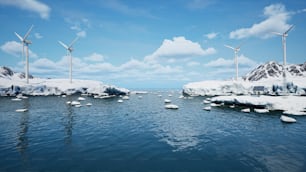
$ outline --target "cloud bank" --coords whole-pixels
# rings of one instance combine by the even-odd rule
[[[230,32],[229,38],[234,39],[241,39],[251,37],[257,37],[265,39],[270,37],[272,36],[271,32],[281,32],[281,33],[287,30],[290,26],[291,25],[287,23],[288,21],[291,17],[293,13],[288,12],[283,4],[271,4],[273,5],[266,6],[263,11],[263,14],[266,19],[258,23],[253,24],[251,27],[247,28],[243,28]]]
[[[48,19],[50,15],[51,9],[49,6],[43,3],[38,1],[39,0],[0,0],[0,5],[2,5],[13,6],[23,10],[30,11],[36,13],[38,13],[42,19]]]

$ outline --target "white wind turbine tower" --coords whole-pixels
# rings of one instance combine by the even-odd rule
[[[25,35],[26,36],[22,37],[17,33],[15,31],[15,35],[19,38],[22,43],[23,47],[22,56],[24,56],[24,47],[26,47],[26,59],[25,66],[26,64],[25,69],[25,74],[27,85],[29,82],[29,54],[28,45],[33,43],[29,40],[27,40],[27,38],[29,35],[33,27],[33,24]]]
[[[288,32],[295,26],[293,24],[288,30],[283,33],[275,32],[271,32],[276,35],[282,36],[282,40],[283,52],[283,71],[284,87],[286,83],[286,37],[288,36]],[[286,88],[285,86],[284,88]]]
[[[68,45],[70,46],[68,46],[62,42],[61,41],[57,41],[67,50],[67,56],[70,57],[70,72],[69,76],[70,80],[70,83],[72,83],[72,55],[73,47],[72,49],[73,44],[77,41],[79,37],[77,37]]]
[[[231,46],[227,45],[224,45],[224,46],[233,50],[234,50],[235,55],[235,59],[236,73],[235,79],[237,82],[238,78],[238,61],[237,57],[238,59],[237,55],[240,50],[241,45],[235,48]]]

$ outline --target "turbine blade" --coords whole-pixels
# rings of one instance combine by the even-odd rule
[[[224,45],[225,47],[235,50],[235,48],[228,45]]]
[[[66,49],[68,50],[69,48],[67,45],[60,41],[58,41],[59,43],[60,44]]]
[[[19,34],[15,32],[15,35],[19,38],[22,43],[24,40]]]
[[[242,42],[239,46],[234,49],[237,49],[239,51],[241,47],[241,46],[245,44],[245,40],[244,42]]]
[[[80,38],[78,37],[76,37],[71,43],[69,46],[69,48],[71,48],[75,42]]]
[[[294,26],[293,24],[284,34],[288,34],[288,33]]]
[[[26,40],[29,35],[31,31],[34,26],[32,25],[24,37],[24,40]]]
[[[282,36],[283,34],[276,32],[270,32],[273,34],[277,35]]]

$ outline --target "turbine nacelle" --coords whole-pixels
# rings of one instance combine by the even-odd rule
[[[283,33],[275,32],[270,32],[273,34],[278,35],[283,37],[287,37],[289,32],[294,26],[295,25],[291,25],[291,26],[288,30]]]

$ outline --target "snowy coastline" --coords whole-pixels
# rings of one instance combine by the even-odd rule
[[[304,96],[268,96],[263,95],[259,96],[221,96],[213,97],[211,100],[212,102],[219,103],[231,104],[248,106],[263,107],[269,110],[279,110],[283,111],[284,114],[297,115],[306,115],[306,97]]]
[[[3,66],[0,70],[0,96],[14,96],[18,94],[28,95],[35,96],[60,95],[64,94],[69,95],[77,93],[85,94],[98,95],[122,95],[129,94],[129,90],[124,88],[120,88],[115,86],[103,84],[102,82],[90,80],[85,80],[73,79],[72,83],[69,82],[69,79],[53,79],[35,78],[31,78],[28,85],[25,80],[20,73],[16,73],[12,71],[8,68],[3,68]]]

